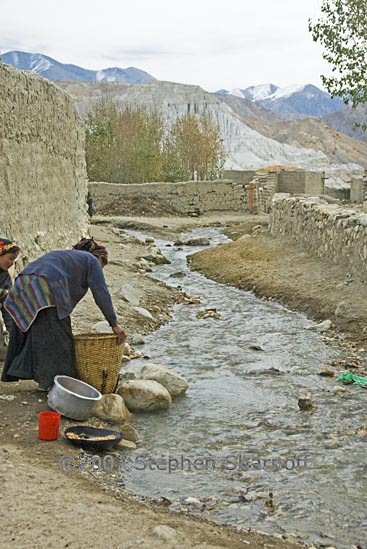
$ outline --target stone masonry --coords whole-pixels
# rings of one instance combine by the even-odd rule
[[[229,170],[224,173],[230,179],[224,179],[213,181],[193,181],[174,183],[119,184],[99,182],[90,182],[88,186],[97,209],[105,209],[127,198],[151,197],[164,199],[167,204],[172,207],[172,211],[177,211],[183,214],[195,213],[200,214],[217,211],[234,211],[269,212],[273,195],[280,190],[295,193],[323,194],[324,190],[323,172],[310,172],[303,170],[275,171],[241,171]]]
[[[333,204],[329,204],[325,201],[316,197],[293,197],[288,194],[279,193],[274,195],[270,217],[270,231],[272,235],[291,237],[308,250],[320,257],[331,260],[336,264],[343,264],[348,265],[351,272],[362,274],[367,271],[367,214]]]
[[[145,197],[162,198],[168,206],[172,206],[172,211],[177,211],[183,214],[188,214],[192,213],[203,214],[210,211],[236,211],[244,208],[244,198],[245,194],[243,186],[235,184],[227,180],[220,180],[216,181],[193,181],[174,183],[119,184],[99,182],[91,182],[88,186],[94,201],[96,208],[104,208],[124,200],[124,198]]]
[[[359,203],[361,204],[367,201],[367,170],[365,170],[362,177],[356,177],[352,178],[350,185],[350,201],[353,203]]]
[[[82,236],[86,229],[87,219],[85,199],[87,191],[84,146],[84,129],[81,121],[76,113],[72,100],[54,84],[31,72],[17,70],[0,62],[0,188],[2,199],[0,203],[0,213],[1,219],[0,236],[16,239],[22,249],[21,265],[51,249],[68,247]]]

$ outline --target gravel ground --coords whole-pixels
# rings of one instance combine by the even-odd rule
[[[259,548],[292,549],[302,545],[256,532],[240,531],[230,527],[213,524],[203,517],[188,516],[183,513],[169,513],[163,502],[142,501],[127,494],[116,486],[112,472],[108,482],[100,483],[93,472],[76,469],[69,473],[59,470],[59,460],[64,454],[79,460],[79,451],[68,443],[62,435],[62,430],[71,423],[62,417],[60,440],[48,442],[37,439],[37,413],[48,409],[45,394],[37,391],[33,381],[21,381],[16,383],[0,383],[0,470],[2,518],[1,548],[16,548],[59,549],[63,547],[76,548],[84,547],[133,549],[138,547],[154,549],[164,546],[178,548]],[[245,218],[257,223],[261,219],[235,215],[231,216],[192,218],[136,218],[94,218],[91,234],[108,245],[111,261],[104,272],[122,323],[128,333],[130,342],[134,334],[146,334],[152,332],[161,324],[168,321],[173,304],[183,299],[182,294],[153,280],[138,268],[139,257],[145,254],[149,246],[132,240],[122,240],[113,227],[128,223],[136,228],[145,228],[152,234],[177,234],[189,227],[218,224],[234,227]],[[73,313],[72,320],[74,332],[88,332],[92,324],[103,319],[91,296],[87,295]],[[118,297],[120,286],[128,284],[141,292],[140,305],[151,312],[153,319],[146,319],[137,314],[130,305]]]

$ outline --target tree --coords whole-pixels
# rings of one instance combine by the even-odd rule
[[[321,11],[323,15],[314,23],[309,19],[309,29],[315,42],[319,42],[324,48],[323,58],[330,64],[335,75],[331,77],[321,76],[323,83],[328,92],[333,96],[340,96],[347,103],[352,103],[353,107],[367,102],[367,17],[366,0],[323,0]]]
[[[166,181],[203,180],[207,180],[218,178],[222,175],[225,155],[223,144],[218,125],[206,114],[199,116],[188,114],[182,116],[176,120],[166,140],[164,149],[166,161]]]
[[[140,183],[150,181],[159,181],[162,177],[162,167],[161,144],[163,136],[163,125],[161,117],[155,113],[148,113],[144,111],[126,106],[121,107],[119,103],[107,97],[100,100],[88,114],[85,121],[86,133],[86,158],[88,178],[93,181],[103,181],[119,183]]]
[[[111,181],[113,176],[113,164],[112,159],[116,135],[117,105],[114,101],[107,98],[103,98],[95,105],[94,109],[87,114],[85,122],[86,134],[86,155],[87,173],[90,180],[95,181]]]
[[[205,114],[200,119],[200,135],[198,161],[197,171],[199,180],[208,180],[215,179],[221,176],[223,172],[225,157],[225,153],[222,139],[217,124],[214,123],[209,115]]]
[[[179,174],[179,179],[183,180],[195,180],[195,173],[198,162],[198,155],[199,153],[198,146],[200,139],[200,132],[198,120],[194,115],[188,115],[190,114],[179,117],[173,125],[170,132],[170,136],[168,140],[169,146],[175,160],[175,164],[178,168]]]
[[[162,165],[161,144],[163,137],[163,125],[161,117],[156,113],[150,113],[137,109],[126,108],[119,113],[117,128],[117,155],[119,159],[120,166],[119,173],[113,182],[136,183],[141,183],[151,181],[158,181],[162,179]]]
[[[176,120],[171,129],[165,128],[161,115],[154,112],[147,112],[142,109],[122,105],[110,98],[104,96],[86,116],[86,158],[88,178],[93,181],[103,181],[117,183],[138,183],[160,181],[175,181],[215,179],[221,176],[224,163],[224,149],[218,125],[214,123],[208,115],[197,116],[187,114]]]

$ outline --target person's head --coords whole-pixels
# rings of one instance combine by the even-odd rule
[[[77,243],[73,247],[73,249],[78,250],[89,252],[97,258],[102,268],[108,263],[108,251],[104,245],[94,240],[93,236],[92,238],[83,238]]]
[[[18,256],[20,251],[20,249],[15,242],[4,238],[0,238],[0,269],[7,271],[11,268]]]

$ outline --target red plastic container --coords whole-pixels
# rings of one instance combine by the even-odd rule
[[[42,440],[57,440],[59,435],[60,422],[61,414],[56,412],[51,411],[39,412],[38,434],[38,438]]]

